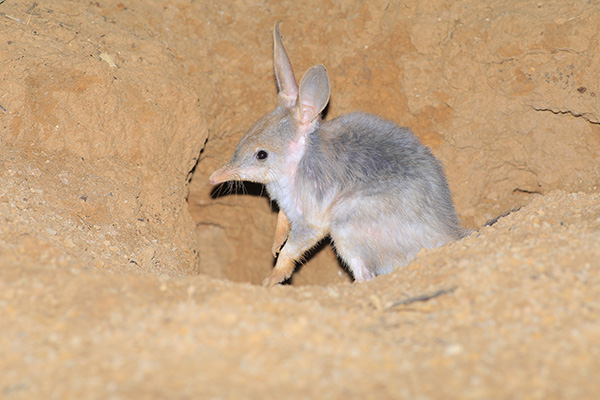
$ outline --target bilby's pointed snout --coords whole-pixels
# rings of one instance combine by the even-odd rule
[[[209,178],[209,181],[212,185],[216,185],[226,181],[231,180],[231,172],[227,165],[225,165],[212,173]]]

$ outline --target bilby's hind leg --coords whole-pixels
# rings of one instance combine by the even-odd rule
[[[360,259],[350,260],[349,265],[350,270],[351,270],[354,277],[355,281],[360,282],[367,281],[372,279],[376,276],[375,272],[370,269],[365,265],[364,261]]]
[[[370,255],[370,249],[361,242],[360,235],[334,235],[332,231],[332,237],[335,249],[337,253],[347,266],[354,277],[355,282],[361,282],[371,280],[377,275],[376,270],[376,262]]]

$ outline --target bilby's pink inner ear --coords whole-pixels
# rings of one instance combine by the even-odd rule
[[[274,64],[275,74],[279,90],[279,100],[285,107],[290,108],[296,104],[299,90],[288,55],[283,45],[279,29],[278,23],[275,23],[273,35],[274,37]]]
[[[330,94],[330,87],[327,72],[324,66],[319,65],[308,70],[302,79],[299,90],[299,100],[297,106],[299,108],[298,117],[301,123],[309,123],[316,119],[326,106],[329,100]]]

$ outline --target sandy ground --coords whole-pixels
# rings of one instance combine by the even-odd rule
[[[0,397],[10,399],[248,398],[593,399],[600,396],[600,136],[599,70],[600,5],[565,2],[479,1],[337,4],[322,2],[266,4],[138,1],[128,2],[3,2],[0,12]],[[243,131],[275,104],[270,31],[275,20],[282,21],[282,33],[298,75],[315,63],[326,64],[333,82],[329,118],[354,109],[375,112],[412,128],[443,162],[463,225],[474,230],[469,237],[435,250],[423,250],[411,265],[363,284],[352,284],[325,242],[288,284],[267,290],[257,285],[274,264],[269,252],[276,216],[260,187],[246,186],[247,194],[216,191],[207,182],[208,173],[227,160]],[[492,226],[480,228],[487,219],[522,206]]]

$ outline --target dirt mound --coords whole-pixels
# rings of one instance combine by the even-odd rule
[[[481,1],[370,3],[284,2],[276,5],[136,1],[24,3],[0,3],[0,308],[2,315],[0,391],[5,398],[175,398],[304,397],[485,398],[489,397],[590,398],[599,392],[594,373],[600,369],[600,194],[600,88],[599,84],[600,6],[585,4],[507,1],[493,6]],[[261,186],[248,185],[232,193],[210,187],[206,177],[229,158],[241,134],[275,105],[271,31],[278,20],[297,76],[318,62],[328,67],[333,90],[327,118],[357,109],[376,113],[414,130],[444,164],[459,214],[466,227],[477,229],[487,220],[519,206],[523,207],[457,243],[422,252],[410,266],[360,285],[353,285],[326,242],[293,277],[292,285],[265,290],[257,285],[273,265],[270,249],[276,216]]]

